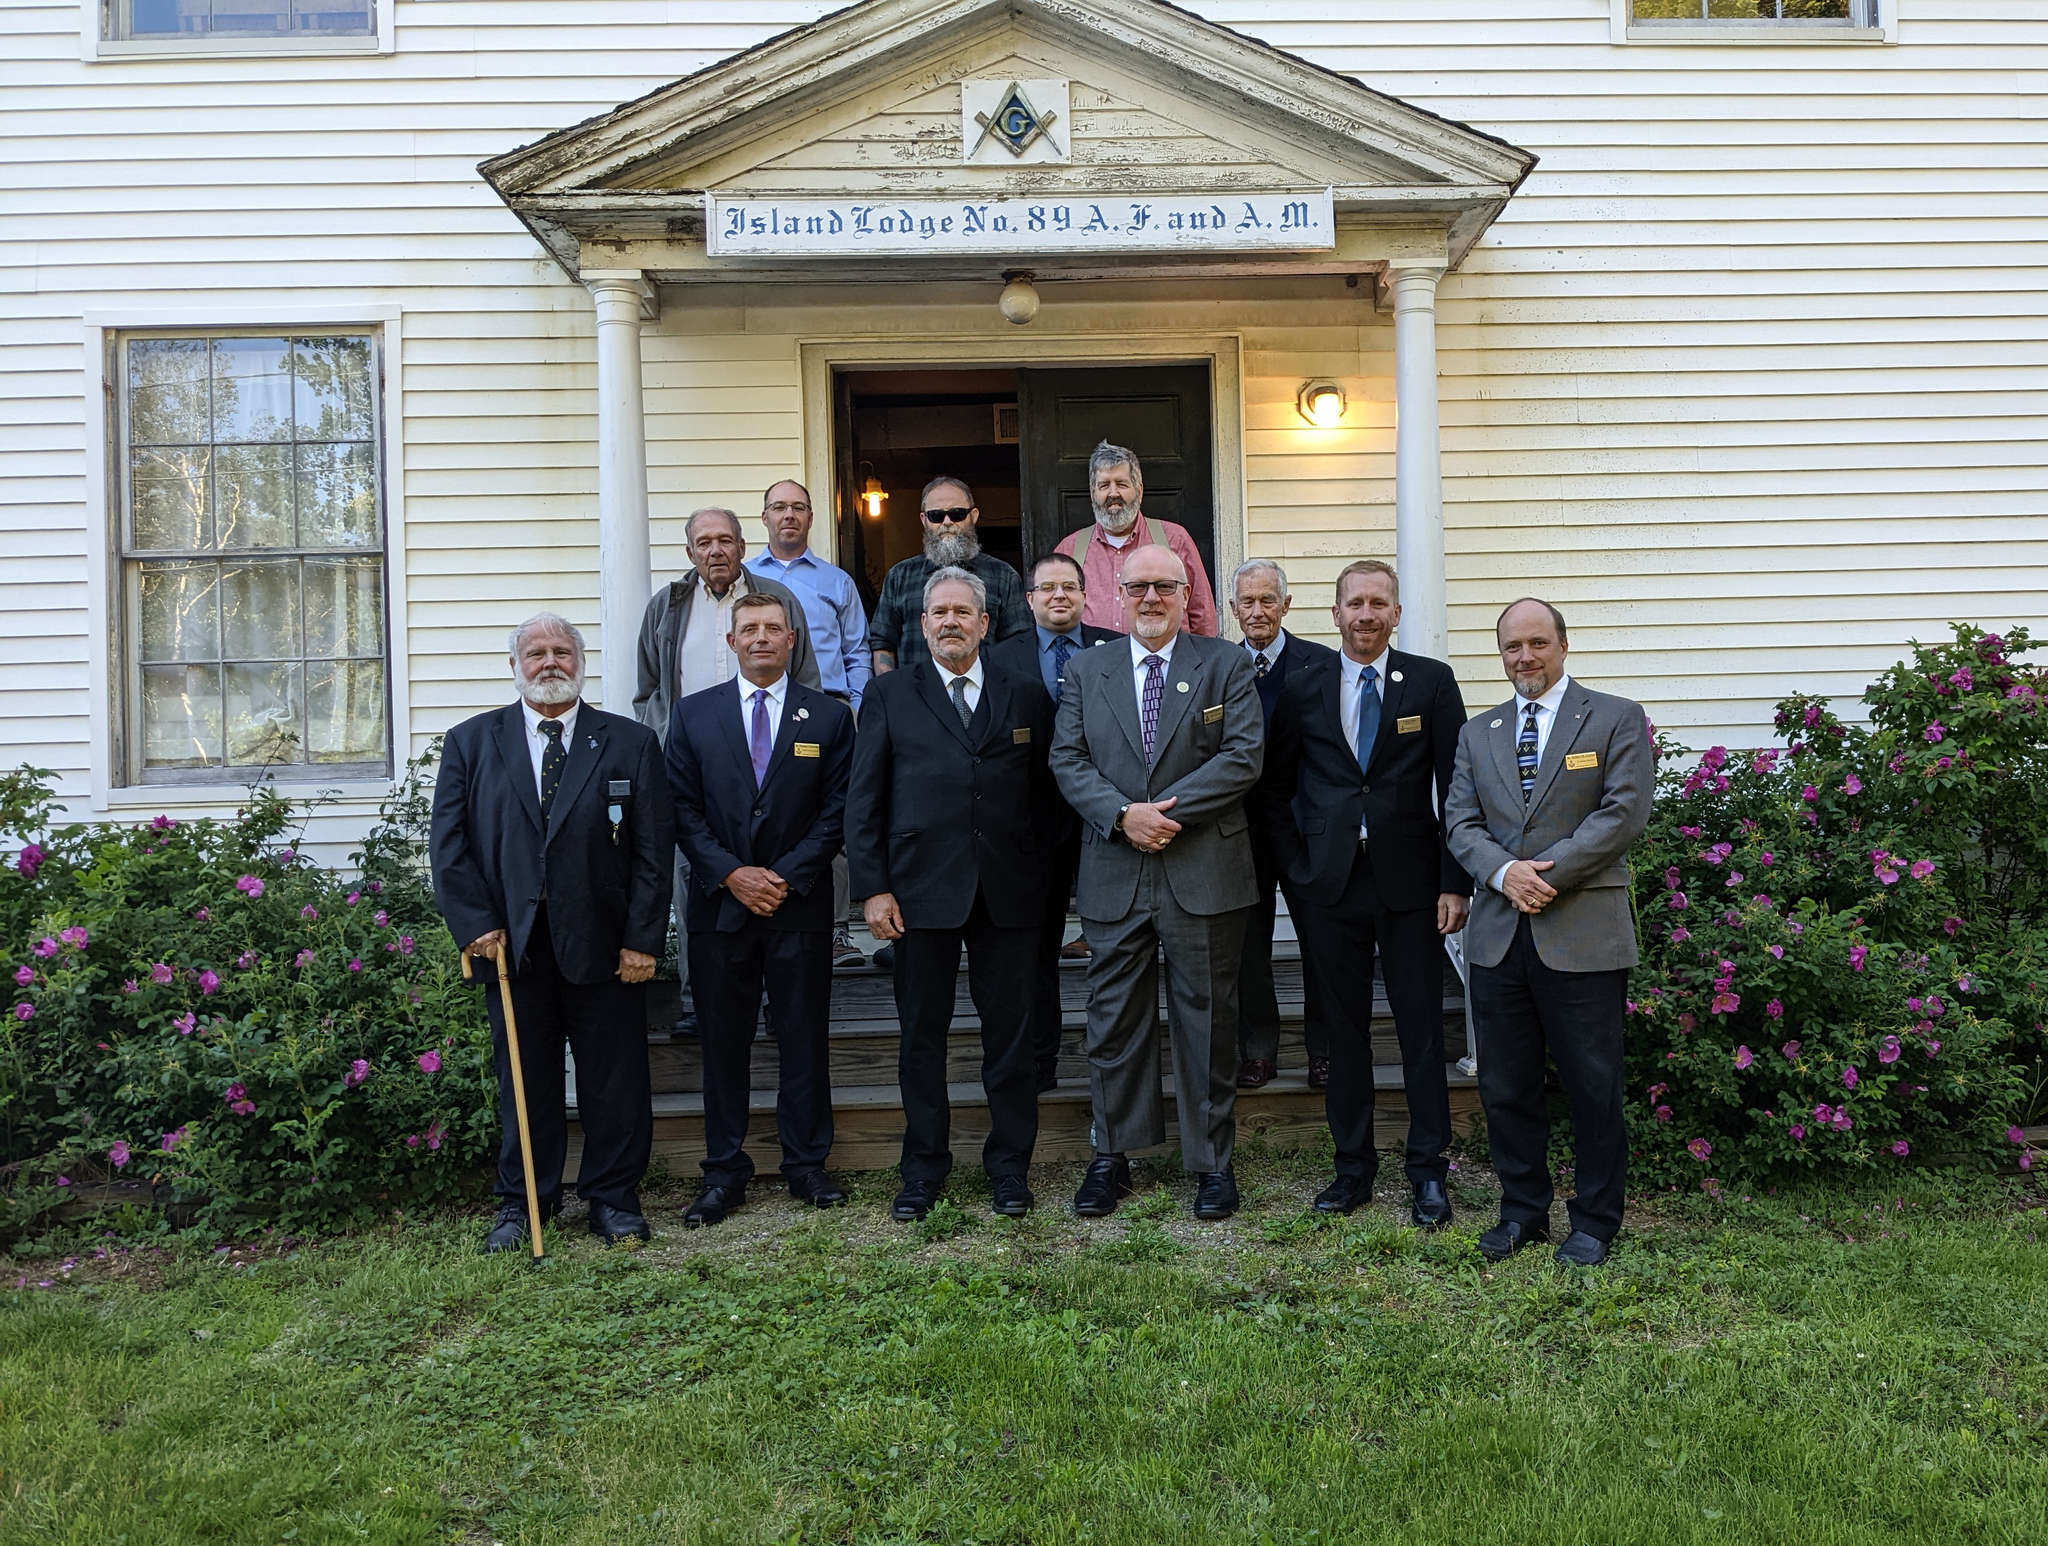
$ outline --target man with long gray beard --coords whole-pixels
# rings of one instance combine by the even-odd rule
[[[517,1248],[526,1240],[527,1221],[511,1071],[490,952],[501,946],[510,967],[541,1215],[558,1209],[568,1137],[564,1102],[564,1044],[575,1054],[583,1150],[576,1190],[589,1205],[588,1228],[607,1242],[650,1236],[636,1189],[650,1159],[652,1112],[643,997],[666,938],[674,832],[659,743],[646,726],[581,702],[586,653],[580,632],[563,618],[543,612],[520,625],[510,637],[510,661],[521,701],[470,718],[447,733],[434,793],[430,850],[436,900],[457,943],[475,960],[493,1035],[502,1130],[495,1189],[501,1204],[483,1247],[487,1253]]]
[[[924,588],[932,572],[954,566],[975,574],[984,584],[990,624],[988,642],[993,643],[1031,630],[1032,622],[1019,575],[1009,564],[981,551],[976,530],[980,514],[970,487],[956,477],[938,476],[924,487],[920,501],[924,551],[890,567],[868,630],[875,676],[931,659],[922,628]]]
[[[1197,547],[1187,530],[1173,521],[1143,515],[1143,474],[1135,452],[1104,440],[1090,453],[1089,470],[1093,524],[1063,538],[1053,551],[1073,557],[1083,570],[1085,598],[1082,624],[1120,631],[1124,618],[1123,597],[1117,586],[1126,560],[1147,546],[1166,547],[1186,569],[1185,632],[1213,638],[1220,635],[1220,621],[1215,598]]]

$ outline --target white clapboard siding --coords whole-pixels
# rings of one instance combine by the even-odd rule
[[[1693,742],[1760,740],[1774,698],[1797,687],[1852,695],[1913,636],[1938,637],[1951,616],[2001,624],[2048,615],[2048,132],[2037,93],[2048,72],[2048,10],[2022,0],[1899,0],[1898,47],[1612,44],[1608,0],[1234,0],[1201,13],[1536,152],[1542,163],[1440,298],[1441,397],[1453,646],[1472,703],[1499,695],[1488,627],[1502,601],[1539,588],[1567,610],[1582,676],[1643,698],[1659,720]],[[406,585],[388,604],[410,687],[398,753],[504,695],[503,629],[511,614],[545,605],[596,624],[595,351],[590,305],[476,177],[475,162],[598,113],[833,8],[816,0],[398,0],[393,55],[81,62],[76,0],[0,7],[0,482],[1,594],[10,633],[0,715],[16,754],[57,769],[78,806],[89,793],[88,484],[86,314],[225,320],[238,312],[403,310],[401,457],[388,476]],[[1241,353],[1242,478],[1251,550],[1288,563],[1305,632],[1327,633],[1328,582],[1349,557],[1392,550],[1392,323],[1335,283],[1071,300],[1047,285],[1047,316],[1128,332],[1231,333]],[[803,464],[802,342],[826,336],[980,332],[990,327],[987,296],[934,292],[920,311],[868,293],[747,290],[708,299],[672,292],[644,340],[655,575],[678,572],[683,517],[704,503],[750,511],[769,478]],[[1074,106],[1108,169],[1154,153],[1236,173],[1248,165],[1157,111],[1084,92]],[[909,101],[852,135],[790,150],[782,168],[812,176],[915,154],[933,105]],[[1343,380],[1352,410],[1339,429],[1310,431],[1293,411],[1302,379]],[[316,838],[333,847],[361,828],[361,802],[322,815]]]

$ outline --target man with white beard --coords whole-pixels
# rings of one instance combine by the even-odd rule
[[[1009,564],[981,551],[976,528],[980,514],[970,487],[959,479],[943,475],[927,483],[920,497],[924,552],[896,563],[887,574],[870,624],[869,639],[875,676],[931,659],[922,628],[924,588],[932,572],[953,566],[973,573],[984,583],[989,621],[988,644],[1029,631],[1033,627],[1020,576]]]
[[[1063,538],[1053,551],[1073,557],[1083,570],[1084,596],[1083,625],[1121,630],[1124,616],[1123,596],[1118,587],[1123,566],[1131,555],[1149,545],[1168,548],[1187,571],[1184,631],[1212,638],[1220,636],[1220,620],[1216,601],[1196,545],[1186,529],[1172,521],[1143,515],[1143,476],[1136,454],[1103,440],[1089,456],[1090,497],[1095,523]]]
[[[512,1080],[491,952],[501,947],[509,967],[542,1219],[558,1211],[565,1158],[564,1046],[575,1054],[583,1148],[577,1191],[588,1205],[588,1229],[608,1243],[649,1236],[637,1190],[651,1151],[651,1099],[643,992],[665,944],[675,835],[659,743],[649,728],[582,702],[586,655],[580,631],[559,616],[542,612],[514,629],[508,647],[521,701],[470,718],[447,732],[434,793],[430,849],[435,898],[455,940],[476,962],[494,1039],[502,1132],[495,1187],[500,1206],[482,1249],[489,1253],[521,1247],[528,1230]]]

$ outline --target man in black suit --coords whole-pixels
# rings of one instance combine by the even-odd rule
[[[846,815],[850,880],[875,938],[896,942],[892,972],[900,1027],[899,1078],[906,1124],[893,1217],[907,1223],[927,1216],[951,1169],[946,1063],[961,948],[967,948],[970,992],[981,1022],[982,1078],[991,1123],[982,1158],[997,1215],[1020,1217],[1034,1204],[1025,1178],[1037,1135],[1037,1105],[1031,1036],[1031,984],[1056,803],[1047,763],[1053,723],[1051,701],[1037,681],[996,668],[979,653],[989,625],[987,590],[971,570],[938,568],[924,585],[921,624],[930,658],[874,679],[865,700]]]
[[[852,713],[837,699],[790,679],[793,626],[779,598],[754,594],[734,602],[729,644],[739,664],[739,677],[677,701],[664,747],[679,843],[690,870],[685,922],[703,1057],[705,1151],[702,1188],[685,1213],[686,1228],[717,1224],[742,1203],[755,1166],[744,1150],[749,1108],[751,1046],[764,989],[781,1062],[776,1122],[791,1196],[822,1208],[844,1203],[847,1195],[824,1172],[833,1136],[828,1047],[834,915],[831,863],[840,846],[854,735]]]
[[[1277,876],[1270,837],[1257,802],[1247,803],[1258,897],[1248,923],[1240,967],[1237,1088],[1260,1088],[1276,1076],[1279,1017],[1272,962]],[[1232,578],[1229,604],[1254,665],[1256,686],[1264,720],[1270,730],[1273,708],[1284,683],[1313,663],[1333,659],[1335,651],[1293,635],[1282,624],[1292,604],[1284,571],[1270,559],[1252,559],[1239,566]],[[1304,1026],[1310,1088],[1327,1088],[1330,1038],[1325,1006],[1312,1004]]]
[[[1066,554],[1050,553],[1034,564],[1026,597],[1036,626],[1029,632],[984,646],[983,655],[991,664],[1019,675],[1036,675],[1056,708],[1064,688],[1064,671],[1076,652],[1123,637],[1114,630],[1081,623],[1085,584],[1080,564]],[[1081,851],[1081,823],[1061,798],[1054,817],[1057,840],[1051,849],[1032,998],[1032,1034],[1038,1091],[1055,1088],[1062,1029],[1059,971],[1062,954],[1085,960],[1089,951],[1084,937],[1064,944],[1066,923]]]
[[[1372,955],[1377,947],[1401,1049],[1409,1120],[1405,1167],[1413,1190],[1411,1217],[1420,1228],[1441,1229],[1450,1221],[1446,1152],[1451,1136],[1443,1038],[1443,937],[1464,928],[1472,885],[1449,851],[1441,811],[1450,788],[1465,711],[1454,674],[1448,664],[1387,647],[1401,612],[1396,574],[1380,560],[1360,560],[1339,573],[1333,615],[1344,643],[1341,654],[1291,674],[1274,708],[1261,805],[1302,941],[1310,1014],[1326,1007],[1334,1026],[1326,1106],[1336,1148],[1336,1177],[1314,1200],[1317,1211],[1348,1214],[1370,1199],[1378,1161],[1373,1142]]]
[[[566,1155],[564,1047],[574,1050],[584,1142],[577,1191],[589,1205],[588,1228],[608,1242],[649,1236],[636,1189],[651,1155],[652,1118],[643,985],[653,973],[667,930],[673,831],[658,742],[645,726],[583,703],[584,647],[580,633],[561,617],[543,613],[514,629],[509,652],[521,702],[468,719],[447,733],[434,792],[430,847],[436,901],[455,939],[482,966],[500,945],[509,963],[542,1217],[556,1213]],[[502,1205],[482,1247],[487,1253],[519,1247],[528,1231],[515,1101],[500,1000],[491,973],[481,972],[495,1048],[502,1133],[495,1188]]]

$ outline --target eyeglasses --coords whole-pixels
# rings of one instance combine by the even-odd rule
[[[1164,599],[1170,599],[1180,590],[1185,582],[1170,580],[1120,582],[1120,589],[1132,599],[1143,599],[1149,591]]]
[[[764,509],[765,513],[775,514],[790,513],[809,513],[813,507],[807,502],[795,502],[781,501],[766,505]]]
[[[1083,586],[1077,582],[1062,582],[1038,583],[1030,587],[1031,592],[1052,595],[1083,595]]]
[[[973,512],[973,507],[948,507],[929,509],[922,511],[923,519],[934,524],[966,521]]]

